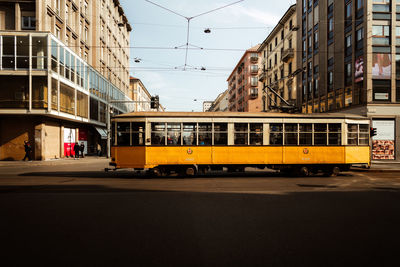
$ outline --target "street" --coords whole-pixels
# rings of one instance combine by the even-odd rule
[[[186,179],[171,177],[160,179],[126,170],[103,172],[108,160],[94,158],[75,161],[69,160],[51,162],[1,163],[0,192],[2,262],[7,262],[7,266],[33,265],[50,266],[100,266],[120,265],[139,266],[267,266],[320,265],[327,266],[359,265],[366,264],[392,266],[397,258],[397,246],[400,235],[400,172],[395,170],[382,172],[372,170],[358,169],[330,178],[320,176],[303,178],[284,177],[277,173],[269,171],[251,171],[244,174],[218,173]]]

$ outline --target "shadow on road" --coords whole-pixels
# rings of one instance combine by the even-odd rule
[[[297,177],[295,176],[288,176],[282,173],[270,171],[247,171],[242,173],[234,172],[236,173],[226,172],[211,172],[207,174],[194,176],[179,176],[175,174],[170,175],[165,177],[156,177],[147,172],[143,172],[120,170],[122,171],[111,171],[107,172],[103,171],[73,171],[45,172],[32,172],[19,174],[19,176],[40,177],[60,177],[83,178],[90,178],[105,179],[109,178],[126,179],[186,179],[219,178],[283,178],[292,179]],[[344,177],[348,176],[349,177],[353,176],[349,173],[342,173],[338,176]],[[310,177],[323,177],[322,174],[311,175]]]

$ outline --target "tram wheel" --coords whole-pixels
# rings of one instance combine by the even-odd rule
[[[304,166],[303,166],[299,168],[298,171],[299,175],[302,176],[306,177],[310,175],[310,171],[308,167]]]
[[[187,167],[185,170],[185,174],[188,176],[195,176],[196,174],[196,168],[193,166],[189,166],[191,167]]]
[[[153,169],[153,174],[157,177],[161,177],[166,176],[166,174],[164,170],[160,168],[157,168],[157,167]]]

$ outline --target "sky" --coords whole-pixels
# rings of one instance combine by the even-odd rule
[[[161,104],[169,111],[202,111],[202,101],[213,101],[221,93],[227,89],[227,79],[242,56],[245,50],[263,42],[269,33],[291,5],[296,2],[292,0],[245,0],[235,4],[239,0],[150,0],[151,2],[144,0],[120,0],[121,4],[133,29],[130,38],[130,71],[131,75],[141,80],[151,95],[159,95]],[[212,31],[209,34],[203,31],[208,28]],[[185,46],[188,38],[189,45]]]

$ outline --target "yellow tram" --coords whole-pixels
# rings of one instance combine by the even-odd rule
[[[344,114],[325,114],[299,115],[275,113],[200,112],[199,112],[135,112],[116,116],[112,119],[111,126],[112,132],[111,165],[117,169],[122,168],[149,169],[159,176],[163,176],[175,172],[187,175],[194,175],[199,172],[203,173],[211,169],[221,169],[226,168],[232,171],[242,171],[246,167],[269,168],[292,172],[303,175],[322,171],[328,175],[336,175],[342,170],[348,170],[352,164],[359,164],[370,165],[370,135],[369,121],[366,117]]]

